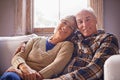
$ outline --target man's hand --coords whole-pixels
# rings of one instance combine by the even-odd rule
[[[26,42],[22,42],[18,48],[16,50],[14,54],[17,54],[19,52],[24,52],[25,50],[25,48]]]

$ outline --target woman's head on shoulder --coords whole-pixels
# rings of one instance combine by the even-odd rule
[[[76,29],[77,28],[76,17],[73,15],[69,15],[61,19],[54,31],[54,35],[59,37],[60,39],[64,40],[68,38]]]

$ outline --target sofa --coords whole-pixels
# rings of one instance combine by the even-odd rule
[[[17,48],[22,42],[27,41],[32,38],[37,37],[37,35],[35,34],[31,34],[29,35],[19,36],[5,37],[0,37],[0,75],[2,75],[5,71],[5,70],[11,66],[11,60]],[[112,56],[106,60],[104,67],[104,80],[120,80],[120,69],[119,71],[120,65],[120,55],[114,55]]]
[[[0,75],[2,75],[5,70],[11,66],[11,60],[17,48],[21,43],[21,42],[26,41],[27,41],[32,38],[37,37],[37,35],[35,34],[31,34],[29,35],[19,36],[5,37],[0,37]]]

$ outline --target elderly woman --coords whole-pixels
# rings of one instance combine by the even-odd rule
[[[74,16],[68,16],[61,20],[61,21],[55,30],[54,35],[48,38],[42,37],[40,37],[34,38],[28,41],[27,45],[26,43],[25,51],[23,52],[19,52],[13,57],[12,62],[12,67],[6,72],[2,75],[1,80],[42,80],[44,78],[50,78],[54,75],[58,75],[64,68],[71,58],[74,48],[74,44],[68,41],[68,37],[71,36],[76,27],[76,21]]]

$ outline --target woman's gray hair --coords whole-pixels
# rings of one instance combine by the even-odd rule
[[[71,27],[75,30],[77,27],[76,17],[73,15],[69,15],[64,18],[63,19],[68,21],[68,22],[72,23]]]
[[[63,18],[63,20],[65,20],[69,22],[70,24],[71,22],[71,26],[70,27],[74,30],[78,29],[77,28],[77,26],[76,17],[73,15],[69,15]],[[58,28],[57,26],[54,30],[54,34]]]

